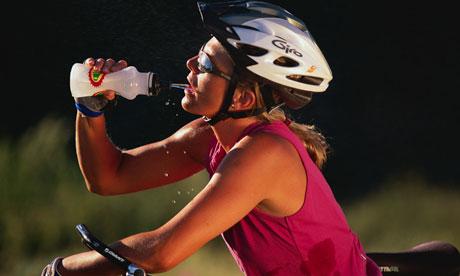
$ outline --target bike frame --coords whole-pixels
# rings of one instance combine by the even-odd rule
[[[447,243],[435,242],[426,247],[426,243],[423,249],[419,247],[405,252],[379,253],[375,252],[367,254],[379,267],[383,275],[406,276],[411,276],[415,275],[420,276],[458,276],[460,271],[460,255],[458,251],[454,246]],[[84,244],[89,248],[96,251],[108,259],[116,265],[127,271],[125,276],[146,276],[152,274],[147,274],[144,270],[139,268],[124,257],[95,237],[84,224],[78,224],[76,227],[78,233],[81,237]]]

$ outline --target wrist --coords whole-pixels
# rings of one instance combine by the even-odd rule
[[[83,104],[81,103],[75,102],[75,106],[78,111],[87,117],[98,117],[102,115],[104,113],[101,111],[94,111],[90,109]]]

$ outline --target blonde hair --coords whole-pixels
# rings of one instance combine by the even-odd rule
[[[327,156],[330,151],[330,147],[325,138],[316,128],[314,125],[310,125],[298,123],[288,118],[283,110],[279,108],[275,108],[269,112],[264,112],[256,117],[266,122],[278,121],[289,122],[288,126],[291,131],[295,133],[302,142],[310,156],[317,166],[321,169],[327,160]],[[252,90],[255,92],[256,98],[256,103],[254,107],[255,108],[264,106],[264,103],[260,86],[258,82],[243,82],[238,84],[238,86],[244,89],[250,87],[248,85],[252,86]],[[272,92],[276,98],[276,89]]]

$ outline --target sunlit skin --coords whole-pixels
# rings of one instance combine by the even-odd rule
[[[258,120],[254,117],[224,120],[211,127],[200,118],[185,125],[167,139],[129,150],[121,150],[114,146],[107,137],[104,116],[89,118],[76,113],[76,150],[80,167],[89,191],[103,195],[123,194],[140,191],[172,183],[197,173],[205,168],[210,140],[214,134],[228,153],[204,189],[182,210],[165,224],[157,229],[133,235],[120,240],[111,246],[134,263],[150,272],[162,272],[170,269],[191,255],[208,242],[239,221],[254,208],[275,216],[285,216],[293,214],[302,207],[306,186],[306,175],[300,158],[294,147],[284,139],[270,133],[259,133],[245,137],[236,144],[237,139],[246,127]],[[211,117],[218,112],[229,81],[213,74],[197,72],[195,55],[186,62],[190,72],[187,77],[192,89],[183,93],[182,108],[191,113]],[[89,251],[64,258],[59,270],[62,275],[119,275],[122,271],[96,252]],[[223,72],[232,75],[233,63],[216,39],[210,39],[204,48],[217,68]],[[89,66],[108,73],[118,71],[128,66],[126,61],[119,61],[89,58],[84,62]],[[231,110],[247,110],[255,104],[254,91],[238,89],[234,95]],[[112,91],[105,91],[106,97],[115,97]]]
[[[222,102],[223,101],[224,93],[228,86],[228,81],[223,78],[210,74],[200,74],[196,65],[198,54],[187,61],[187,66],[190,72],[186,78],[193,89],[185,91],[186,92],[182,100],[182,107],[187,111],[193,114],[211,117],[217,113]],[[233,63],[222,47],[213,47],[213,45],[220,45],[211,43],[202,51],[206,52],[218,69],[229,75],[231,75],[233,71]],[[214,91],[212,92],[204,93],[207,91]],[[221,61],[216,63],[216,60]]]

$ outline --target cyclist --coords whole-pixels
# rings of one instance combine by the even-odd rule
[[[120,150],[107,138],[102,108],[114,95],[112,91],[105,91],[106,98],[93,97],[76,99],[77,112],[76,125],[76,148],[79,164],[89,190],[102,195],[111,195],[131,193],[172,183],[206,169],[210,176],[209,183],[186,207],[165,224],[157,229],[129,236],[113,244],[113,248],[132,262],[150,272],[167,271],[188,257],[209,241],[221,234],[234,258],[245,275],[380,275],[378,268],[366,255],[357,236],[352,232],[341,209],[320,170],[327,157],[328,146],[323,136],[312,126],[303,125],[290,120],[279,107],[283,105],[295,110],[304,106],[311,100],[313,94],[325,91],[332,76],[328,63],[302,21],[281,7],[263,2],[232,1],[215,3],[198,3],[203,23],[212,36],[195,55],[187,61],[189,86],[185,90],[181,104],[185,111],[204,117],[188,123],[167,139],[128,150]],[[93,250],[63,258],[57,258],[44,268],[43,275],[119,275],[122,271]],[[124,60],[119,61],[89,58],[84,62],[88,66],[107,73],[120,70],[128,66]]]

